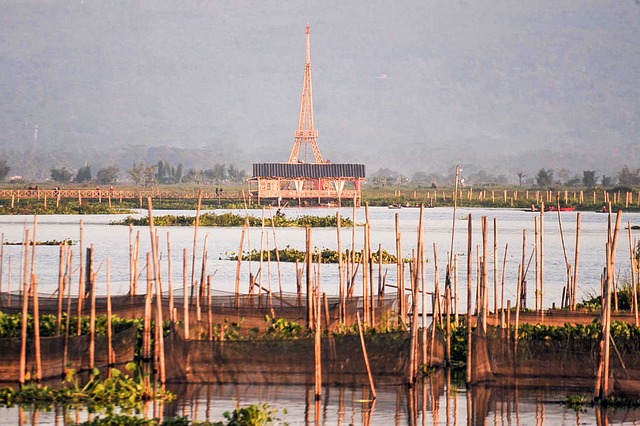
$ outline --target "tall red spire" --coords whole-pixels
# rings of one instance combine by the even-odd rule
[[[306,63],[301,104],[300,113],[299,124],[298,128],[295,132],[295,140],[293,148],[289,158],[289,163],[296,163],[300,162],[300,149],[303,144],[310,144],[312,148],[315,161],[315,163],[325,163],[317,143],[318,133],[314,126],[313,102],[311,69],[310,50],[310,27],[307,23],[306,32]],[[306,154],[304,160],[306,163]]]

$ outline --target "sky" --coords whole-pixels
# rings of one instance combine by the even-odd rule
[[[88,161],[95,169],[114,163],[125,171],[133,160],[181,162],[188,167],[211,168],[214,163],[235,163],[250,171],[251,163],[287,161],[297,126],[305,60],[305,26],[310,23],[315,119],[322,155],[335,163],[364,163],[368,174],[385,167],[403,174],[450,172],[458,163],[470,172],[481,170],[516,181],[518,171],[534,175],[539,168],[564,169],[581,176],[584,169],[611,175],[627,164],[633,169],[640,167],[640,87],[638,80],[640,65],[640,5],[633,0],[515,2],[511,0],[486,2],[433,0],[311,1],[175,1],[6,0],[0,3],[0,152],[14,160],[14,170],[32,174],[35,166],[45,175],[50,166],[76,168]],[[29,150],[32,161],[22,161]]]

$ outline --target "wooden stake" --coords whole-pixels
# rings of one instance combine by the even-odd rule
[[[64,286],[65,282],[64,278],[65,276],[66,254],[66,249],[67,247],[65,243],[61,243],[59,247],[60,254],[59,255],[59,265],[58,288],[58,306],[56,326],[56,335],[61,335],[61,327],[63,304],[63,300],[65,292],[65,288]]]
[[[113,350],[112,333],[112,311],[111,288],[110,274],[111,270],[110,263],[110,258],[107,258],[107,323],[107,327],[108,355],[107,359],[108,359],[109,372],[111,372],[111,367],[113,367],[115,363],[115,354]]]
[[[345,289],[344,284],[344,262],[342,253],[341,230],[341,219],[340,212],[336,212],[337,234],[337,246],[339,269],[339,322],[342,326],[345,323],[346,311]]]
[[[249,218],[245,218],[245,222],[242,230],[240,244],[238,252],[237,268],[236,272],[235,299],[235,303],[237,309],[239,307],[240,289],[241,265],[242,264],[243,250],[245,234],[249,226],[248,219]]]
[[[471,383],[472,374],[471,374],[473,366],[472,365],[472,327],[471,323],[472,319],[472,288],[473,284],[472,275],[472,229],[472,217],[469,213],[468,220],[468,226],[467,235],[468,239],[467,244],[467,319],[467,359],[466,384]]]
[[[152,201],[150,196],[147,199],[149,219],[149,229],[150,233],[153,258],[156,299],[156,334],[155,338],[158,350],[156,354],[156,358],[159,362],[160,381],[163,386],[166,382],[166,371],[164,355],[163,317],[162,306],[162,291],[160,270],[158,241],[155,235],[153,216]]]
[[[581,215],[579,211],[576,216],[576,233],[575,252],[575,256],[573,272],[573,282],[571,306],[571,310],[575,310],[577,303],[578,281],[579,258],[580,250],[580,241],[581,219]]]
[[[189,296],[188,277],[187,273],[188,263],[188,252],[185,247],[183,250],[183,313],[184,335],[185,340],[189,340],[190,317],[189,314],[189,302],[190,304]]]
[[[80,258],[79,261],[79,283],[78,292],[77,309],[78,313],[77,318],[77,335],[80,336],[82,327],[83,302],[84,298],[84,256],[84,231],[83,220],[80,220],[80,230],[79,253]]]
[[[169,307],[170,321],[173,323],[176,319],[174,315],[174,305],[173,282],[173,269],[172,265],[171,242],[170,234],[171,233],[167,232],[167,257],[168,269],[167,273],[168,275]]]
[[[42,359],[41,350],[40,327],[39,305],[39,301],[37,277],[34,273],[31,277],[31,283],[33,294],[34,327],[34,337],[36,365],[36,379],[39,385],[42,379]],[[33,243],[35,247],[35,239]]]
[[[634,323],[637,328],[639,322],[638,309],[637,289],[636,276],[637,265],[636,264],[636,251],[632,241],[632,225],[629,220],[627,226],[628,231],[629,245],[630,259],[631,271],[632,301],[632,309],[634,316]]]
[[[365,342],[363,330],[361,322],[359,310],[357,313],[357,321],[360,339],[364,358],[366,368],[367,369],[368,376],[372,398],[374,401],[377,397],[375,386],[369,360]]]
[[[20,365],[19,382],[22,387],[25,383],[26,372],[27,348],[27,331],[28,315],[29,297],[29,293],[28,282],[25,280],[23,280],[23,298],[22,321],[21,342]],[[28,237],[25,241],[25,245],[29,243]],[[28,229],[27,234],[28,236]]]
[[[191,276],[191,297],[194,298],[194,291],[196,290],[195,281],[195,264],[197,248],[197,234],[199,227],[200,217],[200,213],[202,197],[202,191],[199,189],[198,196],[197,209],[194,229],[193,246],[192,253]],[[239,278],[236,284],[237,289],[236,292],[238,291],[239,283]],[[241,260],[242,254],[241,249],[238,256]],[[236,306],[237,304],[237,295],[236,297]]]

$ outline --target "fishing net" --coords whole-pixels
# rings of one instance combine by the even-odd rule
[[[65,336],[42,337],[40,341],[41,351],[42,379],[65,377],[65,370],[72,369],[79,371],[90,370],[90,337],[86,335],[69,337],[65,346]],[[0,346],[3,350],[0,354],[0,382],[18,382],[20,378],[20,370],[21,338],[6,338],[0,340]],[[137,327],[131,327],[112,335],[112,344],[114,365],[123,365],[134,360]],[[106,367],[109,365],[107,336],[96,336],[95,345],[95,357],[94,366],[100,368]],[[36,379],[37,374],[35,340],[31,337],[27,339],[26,379]]]

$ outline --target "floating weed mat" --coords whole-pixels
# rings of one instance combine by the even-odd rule
[[[336,216],[327,216],[321,217],[308,215],[304,215],[296,218],[290,219],[284,216],[265,217],[265,226],[272,226],[272,222],[275,227],[337,227],[337,220]],[[238,227],[243,226],[247,220],[249,225],[255,227],[262,226],[262,219],[254,216],[245,216],[228,212],[218,215],[214,213],[205,213],[200,216],[200,226]],[[154,217],[154,225],[159,226],[191,226],[195,225],[196,216],[176,215],[166,215],[162,216]],[[149,226],[149,217],[136,218],[129,216],[121,220],[111,222],[112,225],[120,225]],[[353,226],[353,221],[348,218],[341,218],[341,226],[348,227]]]
[[[85,384],[81,384],[74,369],[68,371],[62,387],[58,389],[54,389],[48,386],[42,386],[32,383],[17,389],[10,387],[0,389],[0,405],[10,407],[15,405],[32,404],[39,406],[47,406],[51,404],[64,404],[74,406],[85,406],[91,409],[110,409],[114,407],[120,407],[126,409],[138,409],[142,407],[145,401],[155,400],[166,401],[173,401],[176,397],[170,392],[161,388],[154,388],[145,384],[140,375],[131,376],[113,368],[110,377],[102,380],[99,369],[93,369],[91,379]],[[134,372],[138,369],[136,363],[128,363],[126,369],[130,372]]]
[[[205,421],[193,421],[185,417],[173,417],[165,418],[161,420],[157,418],[148,419],[122,414],[115,414],[111,413],[103,417],[99,417],[79,424],[82,426],[109,426],[113,425],[134,426],[155,426],[159,425],[172,426],[250,426],[282,424],[286,425],[287,423],[276,417],[277,410],[272,408],[267,404],[258,405],[252,404],[246,407],[238,407],[232,411],[223,412],[224,421],[215,422]],[[287,410],[283,410],[283,414],[287,414]]]
[[[282,262],[303,262],[306,257],[306,252],[293,248],[288,245],[283,249],[277,250],[277,254],[275,248],[271,250],[262,252],[262,260],[269,258],[273,260],[278,258]],[[319,256],[322,263],[339,263],[339,256],[337,251],[325,248],[320,251],[316,249],[312,254],[312,261],[317,262]],[[249,252],[243,252],[242,260],[261,261],[261,251],[254,249]],[[393,264],[397,263],[397,257],[384,249],[382,252],[382,263],[387,264]],[[372,253],[372,262],[377,264],[380,259],[380,255],[377,251]],[[347,250],[342,254],[342,258],[345,262],[351,259],[351,252]],[[227,252],[228,260],[238,260],[238,255],[234,252]],[[360,262],[361,252],[354,252],[355,260],[356,263]],[[404,263],[408,263],[411,259],[403,259]]]
[[[70,239],[59,240],[55,240],[40,241],[36,241],[35,244],[37,246],[53,246],[68,245],[66,246],[74,245],[76,242]],[[22,242],[13,242],[5,241],[3,245],[14,245],[16,246],[25,244]],[[35,243],[29,240],[28,245],[32,245]]]
[[[34,200],[22,201],[14,203],[14,207],[7,205],[0,206],[0,215],[53,215],[76,214],[130,214],[134,212],[130,209],[114,208],[109,208],[108,202],[99,203],[93,202],[80,204],[77,202],[61,202],[56,208],[55,199],[49,199],[47,207],[45,209],[43,200]]]

